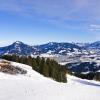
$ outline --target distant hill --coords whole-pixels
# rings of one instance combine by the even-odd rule
[[[22,43],[24,42],[17,41],[15,42],[14,43],[10,45],[5,47],[1,47],[0,50],[0,55],[14,54],[21,55],[32,55],[36,54],[36,55],[45,53],[52,54],[66,54],[72,52],[80,51],[81,49],[82,48],[74,44],[70,43],[60,43],[52,42],[45,44],[36,46],[32,46]]]
[[[57,54],[60,55],[65,55],[80,54],[87,54],[91,53],[92,50],[94,52],[92,53],[97,53],[97,55],[99,51],[100,53],[100,41],[95,42],[90,44],[88,43],[64,43],[66,42],[59,43],[55,42],[51,42],[44,44],[35,46],[31,46],[19,41],[17,41],[8,46],[2,47],[0,47],[0,55],[7,55],[7,54],[9,55],[14,54],[27,56],[36,55],[46,54],[53,55]]]

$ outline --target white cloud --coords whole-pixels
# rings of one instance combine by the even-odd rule
[[[0,47],[6,46],[9,45],[10,42],[6,41],[0,41]]]
[[[92,0],[90,3],[90,0],[35,0],[37,1],[29,0],[19,0],[21,1],[15,0],[1,0],[0,3],[0,10],[10,11],[17,12],[19,13],[17,14],[23,14],[23,12],[25,16],[27,14],[25,13],[30,14],[33,16],[38,15],[38,18],[40,15],[40,17],[44,16],[42,17],[53,18],[58,18],[66,20],[67,19],[72,19],[77,18],[77,19],[81,17],[78,15],[82,14],[81,16],[83,19],[83,15],[86,16],[87,16],[87,13],[93,13],[93,9],[96,11],[98,10],[93,8],[95,8],[97,8],[93,6],[96,6],[92,4],[92,3],[96,4],[94,3],[98,0],[93,1],[95,0]],[[89,12],[86,11],[90,10],[89,11]],[[99,6],[98,4],[97,6]],[[91,9],[92,7],[92,11]]]
[[[89,30],[94,31],[100,31],[100,25],[98,24],[99,25],[93,24],[92,23],[89,27]]]
[[[41,21],[45,20],[50,23],[55,22],[52,24],[60,24],[57,26],[64,26],[76,28],[76,27],[83,28],[85,24],[88,29],[88,25],[86,24],[94,23],[92,22],[96,20],[99,21],[100,15],[100,1],[98,0],[0,0],[0,10],[11,12],[13,12],[19,15],[30,16],[31,16],[35,21],[36,19]],[[100,28],[98,26],[94,26],[90,25],[89,28],[89,30],[99,30]],[[66,22],[69,21],[73,22],[72,25],[68,25],[70,24]]]

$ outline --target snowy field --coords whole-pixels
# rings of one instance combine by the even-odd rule
[[[22,68],[27,70],[29,72],[25,75],[10,75],[2,73],[0,73],[0,100],[100,100],[100,82],[90,81],[84,80],[68,75],[67,74],[68,79],[68,83],[60,83],[56,82],[51,79],[46,78],[36,72],[32,70],[30,66],[25,65],[16,63],[13,62],[12,64],[16,66],[18,66]]]

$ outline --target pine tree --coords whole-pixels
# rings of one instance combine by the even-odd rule
[[[41,58],[38,56],[37,58],[33,58],[29,56],[30,57],[20,56],[21,57],[14,55],[6,55],[2,56],[2,58],[7,60],[14,61],[25,64],[32,66],[33,69],[38,72],[47,77],[50,77],[59,82],[65,82],[63,83],[67,82],[66,77],[66,71],[65,67],[60,65],[55,61],[48,58],[47,61],[45,58]]]

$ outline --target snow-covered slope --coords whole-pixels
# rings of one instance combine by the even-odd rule
[[[22,43],[24,42],[17,41],[12,44],[8,46],[4,47],[0,47],[0,55],[6,55],[11,54],[24,55],[29,55],[34,54],[35,48],[29,45]]]
[[[4,47],[0,47],[0,55],[14,54],[27,56],[34,55],[49,54],[62,54],[63,55],[68,53],[77,52],[75,51],[81,52],[81,47],[78,46],[74,44],[70,43],[62,43],[52,42],[41,45],[36,46],[32,46],[22,43],[24,42],[17,41],[8,46]]]
[[[49,55],[47,54],[52,55],[87,55],[92,54],[90,55],[95,54],[100,55],[100,41],[99,41],[92,43],[88,44],[90,43],[75,43],[61,42],[62,43],[54,42],[50,42],[45,44],[39,45],[31,46],[19,41],[17,41],[8,46],[2,47],[0,47],[0,55],[9,55],[7,54],[11,55],[14,54],[27,56],[34,55],[39,55],[44,54]]]
[[[32,69],[30,66],[25,65],[13,62],[12,61],[12,65],[18,66],[26,70],[27,70],[28,73],[25,75],[16,75],[16,76],[4,74],[5,73],[0,73],[0,100],[100,100],[100,84],[99,82],[83,80],[69,75],[67,76],[68,78],[68,83],[59,83],[52,80],[53,79],[46,78],[34,71]]]

